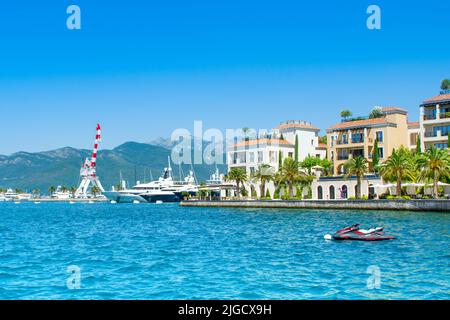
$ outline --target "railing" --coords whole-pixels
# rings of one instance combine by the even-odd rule
[[[354,139],[352,137],[352,143],[364,143],[364,138],[360,138]]]
[[[338,160],[348,160],[349,158],[348,154],[347,156],[339,155],[337,157]]]
[[[339,145],[348,144],[348,140],[338,140],[337,143]]]
[[[437,133],[433,132],[425,132],[425,137],[436,137],[441,136]]]
[[[450,118],[450,112],[446,112],[444,113],[440,113],[440,119],[443,119]]]
[[[438,119],[436,117],[436,115],[424,115],[423,118],[425,121],[428,120],[434,120]]]

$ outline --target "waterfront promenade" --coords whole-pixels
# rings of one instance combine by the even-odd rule
[[[422,211],[445,212],[450,213],[450,200],[438,200],[431,199],[427,200],[242,200],[220,201],[184,201],[179,204],[183,207],[217,207],[240,208],[272,208],[297,209],[301,208],[308,209],[338,209],[361,210],[387,210]]]

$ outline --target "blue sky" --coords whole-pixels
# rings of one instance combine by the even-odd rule
[[[193,120],[203,120],[205,128],[270,128],[287,119],[305,119],[323,129],[338,121],[340,109],[349,108],[356,115],[366,115],[374,105],[398,105],[409,110],[411,120],[418,120],[418,107],[422,100],[438,93],[440,80],[450,77],[450,26],[448,22],[449,2],[432,0],[421,2],[400,0],[272,1],[241,0],[127,1],[74,0],[18,1],[0,3],[0,154],[9,154],[20,150],[39,151],[68,146],[91,148],[96,122],[102,122],[104,134],[102,147],[110,148],[130,140],[148,142],[160,136],[168,137],[175,128],[193,129]],[[366,28],[366,9],[371,4],[380,5],[382,12],[382,30],[372,31]],[[66,7],[71,4],[80,5],[82,12],[82,30],[66,29]]]

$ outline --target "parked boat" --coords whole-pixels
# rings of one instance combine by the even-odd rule
[[[111,201],[114,201],[118,203],[133,203],[137,202],[150,203],[155,203],[160,201],[164,202],[178,202],[182,200],[183,196],[188,194],[192,195],[196,194],[198,190],[198,186],[196,185],[193,171],[190,171],[188,176],[182,181],[174,181],[172,175],[172,169],[170,165],[170,158],[168,167],[163,170],[161,177],[157,180],[146,183],[140,183],[129,189],[125,188],[118,191],[114,190],[105,192],[102,193]]]
[[[5,192],[3,196],[5,199],[5,201],[17,201],[18,197],[18,194],[16,192],[9,188],[8,190],[7,188],[6,194]]]
[[[58,186],[55,192],[53,192],[52,197],[52,198],[60,200],[66,200],[72,198],[72,194],[68,191],[63,191],[61,186]]]

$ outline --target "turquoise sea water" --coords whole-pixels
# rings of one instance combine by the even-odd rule
[[[24,203],[19,205],[11,203],[0,203],[0,299],[450,299],[450,214],[438,213],[289,210],[181,208],[176,204],[146,205]],[[359,222],[366,227],[381,225],[386,227],[387,233],[397,236],[398,240],[383,242],[340,242],[324,241],[323,235],[350,224]],[[80,289],[69,289],[66,283],[69,276],[66,269],[74,264],[80,268]],[[380,269],[380,289],[368,289],[367,281],[370,276],[367,271],[370,265]]]

